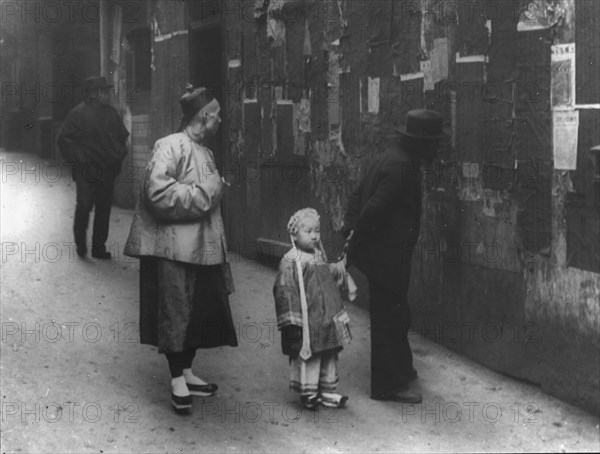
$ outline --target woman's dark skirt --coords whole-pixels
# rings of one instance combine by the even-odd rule
[[[140,261],[140,343],[158,346],[160,352],[180,352],[191,349],[238,345],[236,331],[231,312],[225,279],[221,265],[204,266],[185,263],[154,257],[142,257]]]

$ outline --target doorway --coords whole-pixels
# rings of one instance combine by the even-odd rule
[[[227,130],[226,113],[227,112],[222,93],[225,66],[223,52],[222,28],[220,23],[192,27],[190,34],[190,64],[190,82],[196,87],[205,86],[220,104],[222,122],[217,135],[206,144],[213,152],[218,171],[223,175],[224,158],[225,148],[223,139]]]

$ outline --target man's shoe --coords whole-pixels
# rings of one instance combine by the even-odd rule
[[[415,391],[411,391],[410,389],[405,389],[398,392],[395,396],[395,400],[399,402],[406,403],[417,404],[422,402],[423,398],[421,394]]]
[[[422,395],[416,391],[412,391],[408,388],[404,388],[394,393],[379,395],[372,395],[371,399],[375,400],[386,401],[393,401],[402,403],[417,404],[422,402]]]
[[[112,256],[111,257],[111,253],[105,250],[94,250],[93,248],[92,253],[92,257],[103,260],[110,260]]]
[[[77,255],[81,258],[85,258],[87,254],[87,247],[84,245],[76,245],[76,251]]]

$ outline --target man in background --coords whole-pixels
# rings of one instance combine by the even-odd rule
[[[90,77],[84,82],[83,91],[84,101],[71,110],[58,137],[58,145],[62,156],[72,167],[72,173],[77,192],[74,225],[74,234],[77,254],[83,258],[87,253],[87,229],[91,210],[95,207],[92,243],[92,257],[100,259],[110,259],[111,255],[106,248],[106,242],[108,237],[110,216],[115,180],[120,172],[122,162],[127,153],[126,143],[129,133],[116,109],[110,103],[110,91],[114,85],[109,85],[103,76]]]

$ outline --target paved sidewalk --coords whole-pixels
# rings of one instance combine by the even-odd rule
[[[199,376],[219,384],[219,393],[210,399],[195,399],[192,413],[186,417],[172,413],[169,402],[170,380],[166,360],[152,348],[138,343],[138,262],[121,255],[133,212],[114,208],[109,243],[115,256],[112,261],[80,260],[74,253],[71,230],[75,192],[66,174],[56,180],[42,176],[43,162],[27,154],[2,153],[2,276],[1,287],[2,353],[0,366],[2,394],[1,453],[29,452],[329,452],[600,451],[599,418],[549,396],[536,387],[521,383],[489,370],[413,333],[411,337],[419,378],[415,384],[424,396],[423,404],[415,406],[369,400],[369,313],[355,306],[349,306],[354,340],[340,355],[340,392],[351,396],[346,410],[302,411],[288,387],[288,359],[281,354],[271,290],[276,271],[236,255],[230,256],[237,290],[230,298],[241,346],[199,351],[193,366]],[[12,164],[40,168],[40,178],[7,172]]]

